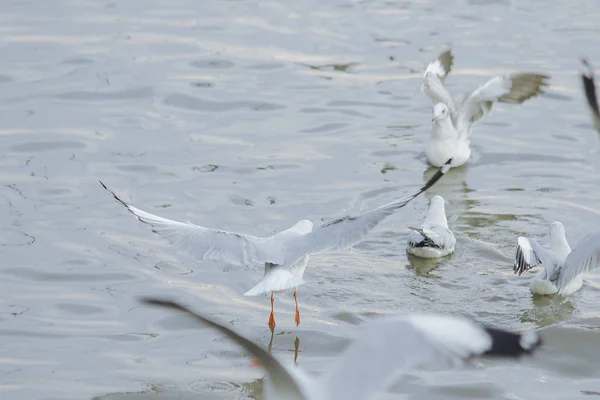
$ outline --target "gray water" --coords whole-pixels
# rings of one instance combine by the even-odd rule
[[[519,363],[479,361],[460,369],[410,370],[390,390],[395,399],[574,399],[600,396],[600,274],[587,274],[583,289],[571,297],[533,298],[528,289],[529,279],[512,275],[512,258],[517,235],[545,236],[552,221],[563,221],[572,245],[600,223],[600,156],[578,79],[579,58],[584,55],[600,68],[600,12],[595,2],[499,1],[319,1],[277,2],[191,0],[115,1],[3,1],[0,24],[0,398],[4,399],[141,399],[174,398],[245,399],[260,396],[263,372],[250,366],[250,358],[224,338],[177,315],[139,305],[139,295],[171,296],[231,326],[267,348],[271,339],[271,352],[316,374],[324,371],[356,334],[360,324],[373,314],[421,311],[465,314],[510,329],[542,328],[546,346],[535,356]],[[241,297],[261,276],[261,268],[237,268],[211,261],[198,265],[153,234],[111,199],[98,183],[99,178],[137,207],[169,218],[258,235],[271,235],[305,217],[317,222],[376,206],[414,191],[435,171],[424,162],[423,147],[430,133],[431,104],[418,90],[424,66],[449,45],[455,54],[455,67],[446,83],[454,93],[472,89],[494,75],[520,71],[551,73],[551,90],[521,106],[501,104],[474,128],[472,162],[452,171],[424,195],[382,223],[365,240],[350,250],[313,256],[298,294],[303,322],[296,329],[291,295],[276,296],[277,325],[273,339],[267,326],[269,297]],[[445,196],[451,226],[458,238],[456,254],[434,263],[406,257],[407,226],[419,224],[434,194]]]

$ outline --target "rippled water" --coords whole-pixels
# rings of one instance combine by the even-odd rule
[[[479,362],[459,370],[411,371],[392,387],[393,398],[418,399],[574,399],[600,395],[600,312],[600,274],[588,275],[583,289],[570,298],[531,298],[527,278],[512,275],[511,260],[517,235],[545,236],[552,220],[563,221],[572,245],[600,222],[600,156],[578,79],[579,57],[586,56],[599,67],[600,10],[594,2],[582,0],[561,4],[541,1],[316,1],[286,2],[224,1],[4,1],[0,15],[0,262],[0,396],[9,399],[52,399],[247,398],[261,392],[261,373],[238,348],[210,330],[197,327],[184,318],[138,305],[138,295],[171,295],[225,322],[267,347],[269,298],[239,296],[259,279],[261,268],[240,269],[217,263],[195,264],[162,241],[110,199],[97,182],[101,179],[138,207],[170,218],[266,236],[305,218],[319,221],[384,203],[413,191],[431,175],[421,151],[430,131],[431,105],[418,91],[422,68],[449,44],[454,49],[455,68],[447,82],[452,91],[469,90],[495,74],[535,70],[552,74],[552,90],[522,106],[501,105],[475,127],[472,163],[449,173],[437,186],[390,218],[352,250],[313,256],[299,294],[303,322],[298,329],[293,324],[293,300],[290,295],[276,297],[277,326],[271,352],[318,374],[341,352],[369,314],[418,311],[465,313],[482,321],[516,329],[543,327],[546,349],[521,363]],[[443,195],[458,241],[456,254],[438,262],[424,262],[405,255],[406,226],[419,224],[433,194]]]

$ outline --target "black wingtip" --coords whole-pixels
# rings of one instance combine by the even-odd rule
[[[590,63],[586,59],[582,59],[583,65],[588,69],[588,73],[581,73],[582,80],[587,101],[592,110],[596,115],[600,117],[600,110],[597,97],[595,83],[594,78],[593,69]]]
[[[153,306],[171,309],[189,312],[187,308],[172,300],[166,298],[150,297],[139,297],[137,300],[143,304]]]
[[[106,191],[111,194],[116,201],[125,207],[129,210],[129,205],[124,201],[120,198],[112,191],[100,180],[99,181],[99,182]]]
[[[431,187],[450,169],[450,165],[452,161],[452,158],[449,158],[445,164],[441,166],[438,170],[432,177],[421,189],[418,194],[419,194],[425,191]]]
[[[486,332],[489,334],[492,340],[492,347],[484,353],[486,356],[497,357],[517,358],[524,355],[530,355],[542,345],[542,341],[537,332],[531,331],[519,333],[515,332],[511,332],[491,327],[485,327]]]

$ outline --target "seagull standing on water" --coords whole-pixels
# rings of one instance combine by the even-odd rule
[[[556,294],[569,295],[577,291],[582,287],[583,281],[582,274],[598,267],[600,263],[600,231],[593,232],[584,237],[578,245],[572,251],[566,239],[564,225],[559,222],[553,222],[550,227],[549,248],[543,247],[537,240],[524,237],[518,237],[516,253],[513,270],[518,275],[536,266],[541,266],[542,270],[535,275],[530,286],[531,292],[535,294],[546,295]]]
[[[410,231],[408,238],[407,252],[413,255],[422,258],[434,258],[443,257],[452,253],[454,249],[456,242],[454,235],[448,226],[447,219],[445,212],[444,200],[441,196],[437,195],[432,198],[428,212],[424,222],[421,228],[415,228],[409,227]]]
[[[593,70],[591,66],[587,61],[588,60],[583,59],[582,62],[584,66],[588,69],[587,74],[582,72],[582,79],[587,101],[590,108],[592,114],[593,122],[595,128],[600,134],[600,109],[597,96]]]
[[[457,167],[467,162],[471,154],[470,143],[470,138],[473,125],[486,114],[490,113],[494,102],[520,104],[532,97],[542,93],[549,76],[535,73],[519,73],[506,76],[496,76],[469,94],[453,98],[444,86],[444,82],[452,67],[454,57],[449,49],[441,54],[431,63],[427,67],[422,80],[421,90],[434,104],[432,119],[433,123],[431,139],[424,150],[428,161],[431,165],[438,167],[448,159],[453,158],[452,167]]]
[[[113,196],[115,200],[130,211],[138,220],[151,226],[154,232],[164,237],[177,247],[187,252],[199,262],[206,259],[224,261],[237,266],[264,264],[264,276],[255,286],[246,292],[244,296],[254,296],[264,293],[271,293],[271,311],[268,323],[271,329],[275,328],[274,309],[274,293],[292,289],[296,307],[295,320],[297,327],[300,323],[300,316],[297,298],[297,287],[304,283],[302,278],[310,256],[324,251],[344,249],[356,244],[370,231],[388,216],[403,207],[420,194],[435,184],[448,170],[452,160],[450,158],[419,191],[357,215],[339,218],[325,223],[315,228],[310,220],[302,220],[288,229],[266,238],[203,227],[189,222],[179,222],[151,214],[127,204],[101,182],[102,186]]]
[[[342,355],[322,376],[315,378],[298,368],[282,364],[262,348],[227,327],[172,301],[146,298],[141,302],[183,312],[200,322],[217,330],[235,342],[259,361],[266,371],[265,400],[367,400],[377,393],[386,390],[401,373],[411,368],[446,363],[456,364],[476,356],[514,358],[531,353],[541,345],[540,337],[533,331],[516,333],[485,326],[465,317],[430,314],[392,315],[372,318],[366,322],[359,337],[348,347]]]

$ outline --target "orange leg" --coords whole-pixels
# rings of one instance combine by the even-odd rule
[[[274,313],[274,293],[272,293],[271,298],[271,311],[268,323],[269,327],[272,329],[275,327],[276,323],[275,324]]]
[[[297,291],[295,290],[293,294],[295,301],[296,308],[295,319],[296,325],[299,326],[300,322],[300,316],[298,304],[297,297]]]

